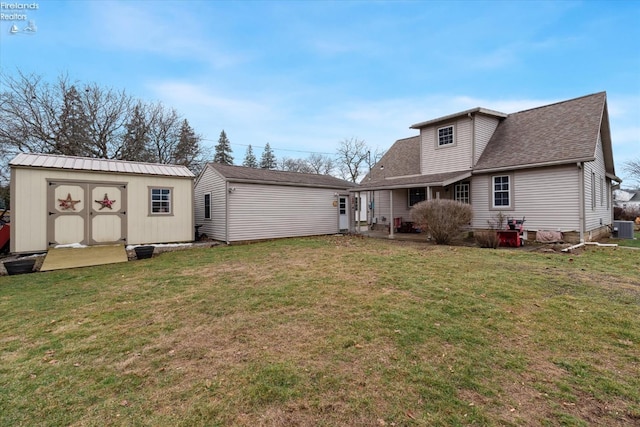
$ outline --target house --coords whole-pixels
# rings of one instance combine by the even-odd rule
[[[300,236],[332,234],[351,229],[352,225],[352,210],[356,209],[348,191],[354,184],[331,176],[260,169],[214,163],[208,163],[197,179],[195,185],[195,220],[200,232],[205,234],[210,238],[228,243]]]
[[[392,236],[398,223],[408,218],[411,207],[420,201],[441,198],[451,199],[471,204],[474,209],[473,229],[487,229],[499,214],[516,219],[524,219],[525,237],[534,240],[536,231],[562,231],[567,241],[591,240],[608,233],[613,220],[612,189],[622,181],[615,175],[606,96],[605,91],[591,95],[510,114],[482,108],[476,108],[415,124],[410,127],[419,131],[419,135],[399,140],[393,145],[354,191],[369,193],[372,223],[376,227],[386,227]]]
[[[194,176],[187,168],[182,166],[39,154],[20,154],[10,161],[11,175],[11,252],[22,253],[45,251],[51,246],[75,243],[94,245],[121,243],[132,244],[144,244],[192,241],[194,236],[193,193]]]

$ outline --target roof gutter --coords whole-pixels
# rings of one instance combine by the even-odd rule
[[[574,163],[580,163],[594,161],[596,157],[587,157],[583,158],[567,160],[561,160],[549,162],[522,165],[508,166],[498,167],[494,168],[478,169],[474,169],[473,172],[474,175],[478,174],[498,172],[517,170],[528,169],[543,167],[553,166],[566,165]]]
[[[356,185],[351,186],[353,187],[324,184],[293,183],[291,182],[267,181],[249,179],[235,178],[226,178],[227,183],[244,183],[249,184],[272,185],[284,186],[303,187],[316,188],[337,189],[341,189],[348,190],[352,188],[356,187]]]

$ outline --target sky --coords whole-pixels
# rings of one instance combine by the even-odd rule
[[[223,129],[230,140],[236,165],[241,164],[249,144],[258,158],[267,142],[278,157],[305,158],[312,153],[334,154],[342,141],[352,138],[364,140],[371,149],[386,150],[398,139],[418,134],[410,125],[476,107],[511,113],[606,90],[617,176],[626,179],[623,163],[640,157],[640,0],[574,1],[202,1],[4,0],[0,5],[0,71],[7,74],[34,73],[53,82],[62,74],[83,83],[97,83],[100,87],[120,89],[137,98],[175,108],[203,138],[204,146],[214,147]]]

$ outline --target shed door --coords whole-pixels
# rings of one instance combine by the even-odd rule
[[[66,182],[56,182],[50,181],[48,191],[48,245],[54,245],[78,243],[85,245],[112,244],[126,242],[126,203],[127,197],[126,184]]]
[[[349,230],[349,223],[348,196],[339,196],[338,204],[339,226],[339,230]]]

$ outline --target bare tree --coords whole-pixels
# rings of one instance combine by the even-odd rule
[[[306,160],[302,159],[298,159],[284,157],[278,161],[278,169],[283,171],[287,171],[305,173],[314,173],[313,169],[309,165]]]
[[[636,158],[635,160],[629,160],[625,162],[623,168],[625,172],[629,175],[632,180],[636,181],[637,184],[640,184],[640,158]]]
[[[342,140],[337,150],[337,160],[339,171],[343,179],[356,183],[366,172],[364,169],[366,168],[370,150],[369,149],[365,141],[353,137],[351,138]]]
[[[314,173],[324,175],[330,175],[334,171],[335,167],[335,160],[330,156],[316,153],[312,153],[307,159],[307,163],[313,172]]]
[[[184,122],[175,109],[166,107],[160,103],[147,103],[136,101],[124,92],[103,88],[94,83],[86,84],[71,82],[67,75],[61,75],[53,85],[37,75],[27,75],[18,71],[16,75],[0,74],[1,91],[0,98],[0,177],[7,176],[7,162],[19,152],[68,155],[165,163],[177,162],[189,166],[203,163],[201,156],[205,154],[200,147],[200,138],[193,133],[190,138],[182,139]]]

